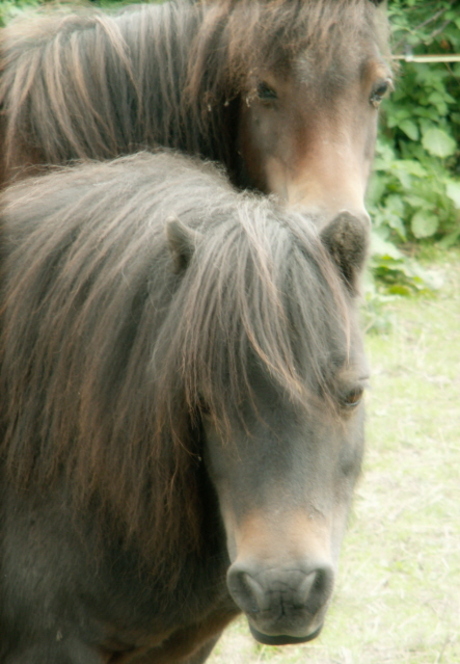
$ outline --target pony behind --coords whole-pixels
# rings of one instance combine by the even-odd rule
[[[378,106],[390,85],[384,16],[371,0],[251,0],[199,2],[185,0],[154,5],[137,5],[115,14],[99,12],[52,12],[15,21],[0,36],[0,106],[4,149],[0,166],[6,179],[20,176],[24,169],[82,159],[108,159],[149,147],[166,146],[223,163],[234,185],[276,194],[289,205],[303,208],[327,221],[342,210],[364,215],[364,195],[374,148]]]

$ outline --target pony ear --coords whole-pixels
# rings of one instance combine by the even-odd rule
[[[349,291],[353,294],[357,294],[359,278],[367,258],[369,243],[369,230],[363,222],[348,212],[343,211],[321,231],[321,239],[337,267]]]
[[[175,273],[180,273],[187,268],[193,255],[196,244],[201,234],[188,227],[175,217],[169,217],[166,221],[166,233],[168,245],[173,261],[173,268]]]

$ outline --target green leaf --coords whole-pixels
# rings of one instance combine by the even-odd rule
[[[447,183],[446,190],[447,195],[452,201],[457,209],[460,209],[460,182],[451,181]]]
[[[433,127],[423,132],[422,142],[423,146],[430,154],[443,158],[450,156],[456,152],[456,141],[444,131],[437,128]]]
[[[434,91],[428,98],[428,102],[435,107],[437,111],[441,116],[445,116],[447,114],[448,110],[446,95],[441,95],[438,91]]]
[[[411,295],[412,293],[410,286],[400,283],[398,284],[399,283],[389,286],[388,291],[390,294],[403,296],[407,297]]]
[[[394,173],[401,185],[405,190],[411,190],[412,186],[412,178],[411,174],[404,169],[398,169],[394,168]]]
[[[410,174],[419,177],[423,178],[427,176],[427,171],[418,161],[406,159],[400,159],[402,160],[395,161],[393,167],[398,170],[405,171]]]
[[[439,242],[439,246],[444,249],[448,249],[455,245],[460,239],[460,229],[457,229],[457,230],[447,235]]]
[[[399,125],[400,130],[404,132],[410,139],[415,141],[419,139],[419,130],[417,124],[413,121],[408,119],[402,121]]]
[[[412,117],[412,113],[411,109],[406,109],[402,107],[398,107],[387,119],[387,124],[389,127],[400,126],[401,128],[402,123],[407,121]]]
[[[429,125],[433,126],[433,122],[439,121],[439,115],[437,109],[432,106],[426,108],[418,107],[416,113],[420,118],[431,120],[430,121]]]
[[[438,228],[439,222],[438,218],[432,214],[426,212],[420,209],[411,219],[411,228],[415,237],[419,239],[433,236],[436,232]]]
[[[405,200],[407,204],[411,206],[415,210],[426,207],[427,203],[429,200],[428,196],[424,198],[420,195],[414,194],[405,196]],[[430,193],[432,192],[427,192]]]

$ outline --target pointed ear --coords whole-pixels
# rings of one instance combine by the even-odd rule
[[[175,273],[179,273],[185,270],[188,266],[193,255],[197,242],[201,236],[201,234],[185,225],[177,217],[169,217],[166,221],[166,233],[168,245],[173,261],[173,268]]]
[[[369,226],[348,212],[342,212],[321,231],[321,239],[336,265],[347,287],[352,294],[357,294],[359,278],[367,258],[369,243]]]

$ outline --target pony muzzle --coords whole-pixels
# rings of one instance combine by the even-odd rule
[[[307,562],[287,562],[281,566],[264,566],[248,560],[237,560],[230,568],[227,575],[227,584],[232,597],[240,609],[246,614],[252,634],[257,641],[269,645],[281,645],[308,641],[316,637],[321,630],[324,618],[332,593],[334,582],[334,571],[332,565],[325,561]]]

